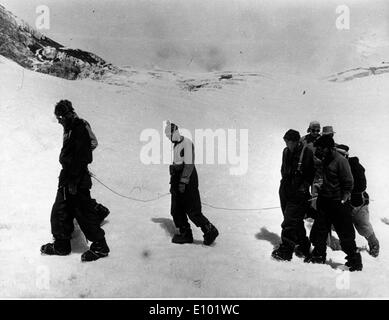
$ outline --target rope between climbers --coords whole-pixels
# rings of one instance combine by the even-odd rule
[[[159,197],[148,199],[141,199],[123,195],[117,192],[105,184],[97,178],[96,179],[95,175],[91,174],[91,177],[95,179],[97,181],[102,185],[113,193],[121,197],[131,200],[141,202],[145,202],[143,203],[155,201],[160,199],[168,195],[170,195],[170,193],[163,194],[158,196]]]
[[[215,209],[221,210],[232,211],[260,211],[276,209],[280,208],[279,206],[273,207],[255,208],[234,208],[220,207],[209,204],[202,202],[202,205]]]
[[[102,185],[113,193],[121,197],[131,200],[145,203],[155,201],[167,196],[171,194],[170,193],[166,193],[154,198],[148,199],[141,199],[128,196],[119,193],[114,190],[105,184],[94,175],[94,174],[90,173],[91,177],[93,178]],[[274,207],[254,208],[232,208],[215,206],[204,202],[202,202],[202,205],[215,209],[219,210],[232,211],[260,211],[276,209],[281,208],[278,206]]]

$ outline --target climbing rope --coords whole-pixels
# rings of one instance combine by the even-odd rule
[[[168,193],[160,195],[157,197],[149,199],[141,199],[128,196],[121,194],[117,192],[105,184],[100,180],[93,174],[91,172],[91,177],[95,179],[97,181],[102,185],[113,193],[121,197],[131,200],[139,202],[143,202],[143,203],[155,201],[167,196],[171,194],[169,193]]]
[[[96,177],[94,174],[90,173],[91,177],[113,193],[121,197],[134,201],[141,202],[145,203],[155,201],[167,196],[171,194],[170,193],[166,193],[154,198],[148,199],[141,199],[124,195],[116,191],[108,186]],[[202,205],[215,209],[219,210],[232,211],[258,211],[271,210],[281,208],[278,206],[273,207],[253,208],[233,208],[214,206],[214,205],[203,202],[202,201]]]
[[[220,207],[209,204],[202,202],[202,205],[215,209],[219,210],[234,211],[259,211],[276,209],[280,208],[279,206],[273,207],[254,208],[234,208]]]

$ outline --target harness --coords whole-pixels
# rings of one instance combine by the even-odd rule
[[[305,149],[308,147],[305,145],[304,144],[300,154],[298,163],[296,171],[301,174],[302,172],[302,163],[304,155]],[[287,147],[284,151],[285,156],[288,150]]]

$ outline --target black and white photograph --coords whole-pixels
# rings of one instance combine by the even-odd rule
[[[192,309],[191,314],[239,315],[239,300],[302,300],[389,299],[389,142],[389,1],[383,0],[57,0],[0,0],[0,299],[106,300],[163,299],[172,308],[156,303],[145,313],[179,318],[190,311],[173,306],[176,299],[227,299],[230,303]]]

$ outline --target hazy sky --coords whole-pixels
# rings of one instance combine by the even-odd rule
[[[148,67],[158,66],[162,68],[199,70],[248,69],[267,67],[288,68],[298,72],[327,73],[389,60],[389,1],[371,0],[239,0],[110,0],[0,0],[1,4],[18,16],[34,26],[38,14],[34,11],[38,5],[46,5],[50,8],[51,28],[43,33],[65,45],[91,51],[118,65],[131,65],[135,67]],[[350,30],[337,30],[335,23],[337,17],[336,6],[346,4],[350,9]]]

